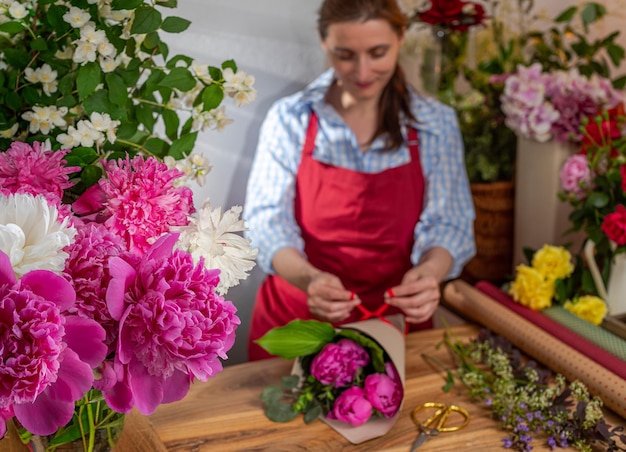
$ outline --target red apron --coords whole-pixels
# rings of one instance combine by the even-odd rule
[[[410,258],[414,242],[414,229],[423,209],[424,178],[420,161],[417,130],[410,128],[408,134],[411,162],[372,175],[329,165],[312,159],[318,122],[317,116],[313,112],[308,127],[301,161],[296,178],[295,214],[305,245],[304,250],[309,262],[318,269],[336,275],[348,290],[355,292],[360,297],[363,306],[371,312],[382,306],[384,291],[400,283],[404,275],[412,266]],[[295,319],[313,319],[307,305],[306,293],[290,284],[278,275],[269,275],[259,289],[253,311],[248,346],[250,361],[272,356],[254,342],[273,327],[282,326]],[[363,313],[356,308],[344,323],[356,321],[363,317]],[[432,320],[419,325],[417,329],[432,327]],[[395,308],[389,306],[384,315],[400,312]]]

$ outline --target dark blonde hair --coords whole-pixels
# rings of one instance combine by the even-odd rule
[[[377,19],[385,20],[399,36],[402,36],[406,28],[409,24],[409,20],[399,7],[396,0],[324,0],[318,12],[318,31],[322,40],[326,39],[328,32],[328,28],[331,24],[343,22],[364,22]],[[397,64],[395,70],[388,84],[384,89],[380,99],[377,123],[377,128],[372,139],[386,134],[386,150],[397,149],[404,141],[401,131],[400,118],[400,112],[411,120],[415,120],[410,107],[410,93],[401,67]]]

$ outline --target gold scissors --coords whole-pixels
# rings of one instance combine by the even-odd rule
[[[426,440],[441,433],[458,431],[468,425],[470,418],[469,413],[464,409],[455,405],[448,405],[441,403],[427,402],[413,409],[411,414],[412,420],[417,426],[420,432],[417,438],[414,442],[411,448],[411,452],[413,452],[426,442]],[[420,415],[424,412],[431,415],[425,421],[420,421]],[[458,413],[454,417],[453,421],[456,425],[449,425],[449,419],[452,413]]]

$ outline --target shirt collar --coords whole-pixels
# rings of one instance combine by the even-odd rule
[[[417,94],[414,89],[410,88],[412,103],[412,111],[416,121],[409,121],[403,118],[402,121],[405,126],[411,126],[415,128],[420,132],[429,133],[436,135],[441,135],[441,126],[440,111],[437,101],[428,97]],[[312,82],[303,89],[302,102],[308,109],[318,106],[325,101],[325,96],[334,79],[334,70],[331,67],[321,74]]]

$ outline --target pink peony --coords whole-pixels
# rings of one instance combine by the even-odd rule
[[[74,412],[74,403],[90,389],[93,381],[93,368],[97,367],[105,357],[107,349],[103,343],[104,331],[95,321],[66,315],[65,311],[75,303],[75,292],[69,283],[51,271],[35,269],[16,280],[9,258],[5,253],[0,252],[0,334],[2,346],[0,360],[0,432],[6,430],[4,422],[11,413],[33,434],[50,435],[70,421]]]
[[[77,297],[76,304],[68,311],[81,317],[94,319],[104,328],[107,334],[106,344],[111,346],[117,337],[118,322],[113,319],[109,313],[106,302],[106,292],[108,284],[111,279],[108,262],[111,257],[120,255],[125,251],[125,247],[121,239],[110,232],[102,225],[94,223],[90,223],[84,226],[79,227],[74,242],[65,249],[69,256],[66,261],[63,275],[74,287]]]
[[[135,405],[142,414],[151,414],[159,404],[179,400],[187,393],[191,379],[195,377],[204,381],[223,369],[219,358],[227,359],[226,353],[234,343],[236,326],[240,323],[234,305],[215,293],[215,288],[219,281],[219,270],[206,270],[202,258],[196,266],[190,254],[173,248],[179,235],[174,233],[163,236],[140,258],[130,254],[112,258],[109,264],[112,279],[107,292],[107,304],[112,317],[120,323],[115,369],[121,384],[104,394],[110,407],[126,410]]]
[[[395,415],[401,404],[403,396],[403,392],[402,383],[391,363],[387,363],[392,367],[391,371],[387,374],[375,373],[367,376],[364,383],[364,389],[367,399],[371,402],[372,406],[386,417],[389,418]]]
[[[99,181],[100,186],[106,196],[106,201],[104,205],[105,224],[108,229],[123,238],[130,251],[145,252],[155,240],[165,233],[169,232],[173,226],[183,226],[189,223],[188,216],[194,212],[192,190],[187,187],[175,187],[175,180],[185,174],[176,169],[168,169],[167,165],[154,158],[145,158],[138,156],[132,159],[128,158],[106,163],[106,177]]]
[[[334,387],[339,388],[348,385],[353,382],[358,370],[369,363],[369,356],[364,349],[353,341],[348,339],[342,339],[335,343],[329,343],[316,355],[311,364],[310,374],[323,384],[333,384]]]
[[[335,419],[340,421],[349,423],[354,426],[358,426],[363,424],[369,420],[372,414],[372,404],[368,401],[364,389],[356,386],[352,386],[340,394],[335,401],[332,411],[326,416],[330,419]]]
[[[65,167],[66,162],[63,158],[70,150],[51,151],[53,150],[44,150],[42,143],[34,142],[32,146],[24,142],[14,141],[8,150],[0,153],[0,193],[6,194],[24,193],[34,195],[42,195],[52,204],[59,208],[63,207],[61,201],[63,197],[64,190],[73,186],[69,179],[69,174],[79,171],[81,167]],[[64,217],[69,215],[69,209],[62,208],[62,212]]]
[[[586,155],[582,154],[576,154],[567,159],[561,169],[560,174],[561,185],[564,191],[573,195],[575,199],[583,199],[586,190],[592,187],[592,176]]]
[[[611,241],[615,242],[619,246],[626,245],[626,207],[622,205],[617,205],[615,212],[609,214],[604,217],[601,227],[601,229]]]

